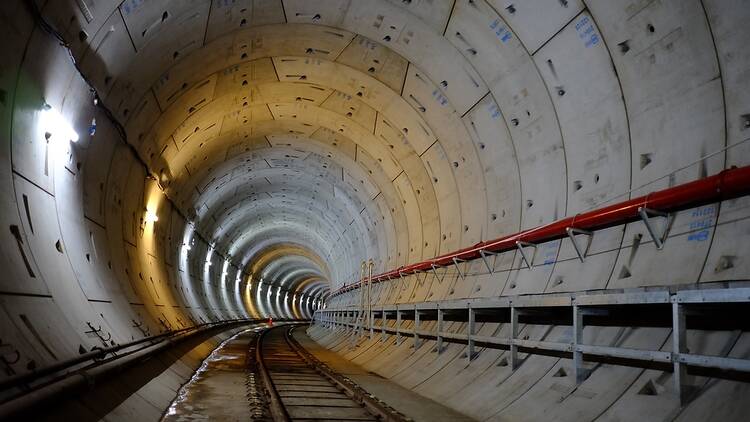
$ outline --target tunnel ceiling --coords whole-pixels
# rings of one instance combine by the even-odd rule
[[[742,154],[713,154],[741,136],[725,114],[718,63],[705,13],[697,2],[673,2],[645,13],[611,7],[605,1],[525,2],[483,1],[374,1],[332,0],[172,1],[105,0],[94,2],[49,2],[41,7],[42,17],[62,35],[79,69],[147,169],[139,172],[120,162],[87,164],[88,174],[109,174],[108,183],[123,184],[124,196],[143,194],[144,209],[129,209],[147,232],[149,220],[185,220],[153,235],[168,260],[179,261],[182,279],[223,268],[222,277],[253,280],[317,298],[360,277],[360,263],[372,259],[378,272],[548,222],[646,191],[688,181],[742,161]],[[88,132],[90,109],[59,106],[80,134]],[[142,193],[127,183],[141,176],[147,183]],[[14,168],[24,169],[24,154],[14,152]],[[714,29],[723,34],[732,24],[719,22]],[[694,107],[705,110],[702,114],[674,112]],[[85,138],[80,143],[96,151],[96,141]]]
[[[518,168],[510,141],[481,142],[471,119],[461,120],[472,111],[500,110],[488,93],[497,76],[488,80],[474,68],[495,64],[478,62],[472,50],[459,45],[474,31],[471,20],[492,11],[487,5],[459,4],[456,25],[443,37],[451,11],[450,2],[429,6],[397,2],[223,2],[189,1],[181,2],[126,2],[113,11],[118,2],[96,3],[95,19],[68,38],[84,42],[70,47],[81,55],[80,66],[125,130],[165,193],[215,249],[227,255],[233,263],[275,283],[313,287],[320,283],[338,285],[358,279],[362,260],[373,259],[381,270],[487,239],[519,227],[517,192],[507,188],[518,184]],[[511,54],[525,54],[527,66],[532,63],[522,44],[512,36]],[[61,19],[80,11],[50,10],[60,6],[51,3],[45,11]],[[265,254],[281,249],[298,257],[268,260]],[[485,178],[507,178],[499,190]],[[486,158],[506,154],[501,165]],[[508,129],[501,123],[496,125],[507,138]],[[572,16],[582,10],[565,11]]]

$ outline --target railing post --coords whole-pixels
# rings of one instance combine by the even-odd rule
[[[577,305],[573,305],[573,368],[576,385],[580,384],[585,380],[585,376],[582,364],[583,364],[582,353],[578,349],[578,345],[582,343],[583,325],[583,314]]]
[[[510,360],[511,367],[514,371],[518,366],[517,345],[515,343],[518,333],[518,312],[515,306],[511,305],[510,310],[510,328],[509,332],[510,340],[509,348]]]
[[[474,335],[475,321],[475,312],[472,308],[470,303],[468,309],[468,316],[467,339],[467,364],[471,364],[472,357],[474,354],[474,341],[472,337]]]
[[[414,343],[413,342],[414,347],[414,351],[418,349],[420,345],[420,341],[418,332],[420,323],[420,317],[419,312],[415,304],[414,310],[415,314],[414,321],[413,337]]]
[[[437,310],[437,335],[436,348],[437,354],[442,353],[442,349],[443,339],[442,335],[443,323],[443,312],[438,303]]]
[[[672,333],[673,347],[673,354],[672,358],[673,364],[673,368],[674,386],[676,391],[681,405],[687,404],[689,397],[689,376],[687,373],[687,366],[679,360],[679,355],[683,353],[687,353],[687,346],[686,315],[684,306],[673,299],[672,306],[672,317],[673,329]]]
[[[381,311],[382,318],[381,319],[381,341],[385,343],[386,337],[386,336],[387,314],[383,308]]]
[[[369,313],[370,314],[369,329],[369,336],[370,340],[372,340],[374,336],[374,314],[371,310]]]
[[[399,345],[401,342],[401,331],[400,333],[401,325],[401,310],[400,310],[397,305],[396,312],[396,345]]]
[[[371,259],[368,263],[368,268],[367,291],[367,310],[368,318],[370,326],[370,338],[372,341],[374,334],[374,327],[373,329],[374,321],[374,316],[372,310],[372,276],[374,265],[375,265]]]

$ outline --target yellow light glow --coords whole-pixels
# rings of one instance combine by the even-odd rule
[[[154,211],[147,209],[145,215],[145,221],[151,223],[158,221],[158,217],[156,213]]]

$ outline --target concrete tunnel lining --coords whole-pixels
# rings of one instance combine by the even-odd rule
[[[0,262],[8,275],[0,279],[2,341],[21,354],[6,372],[23,373],[104,345],[89,326],[101,327],[117,343],[198,324],[239,318],[310,317],[319,309],[357,305],[358,293],[330,296],[333,291],[360,280],[360,262],[373,259],[376,274],[610,204],[750,164],[747,29],[750,8],[740,0],[669,1],[645,3],[598,0],[557,2],[333,0],[142,1],[10,1],[1,6],[4,69],[0,78],[0,128],[3,139],[0,223],[5,224]],[[594,235],[584,263],[566,238],[537,245],[534,261],[528,270],[517,251],[496,255],[490,275],[480,260],[464,264],[465,278],[451,268],[373,286],[375,303],[383,305],[539,294],[693,287],[744,287],[750,272],[750,208],[746,197],[673,213],[666,247],[657,249],[640,221],[606,229]],[[503,358],[502,351],[486,349],[471,368],[464,368],[459,344],[438,356],[392,343],[349,352],[316,326],[315,338],[376,373],[475,418],[532,420],[552,411],[562,419],[612,420],[624,414],[645,419],[698,420],[711,408],[715,418],[736,418],[747,405],[729,402],[747,392],[747,383],[710,378],[694,381],[707,391],[685,408],[669,400],[656,404],[633,390],[650,378],[669,393],[668,374],[618,366],[596,367],[585,391],[600,391],[601,408],[569,394],[559,404],[549,404],[567,360],[533,355],[514,375],[492,365]],[[664,328],[630,328],[626,335],[608,327],[587,327],[585,339],[645,349],[666,347],[671,332]],[[689,338],[691,351],[747,358],[748,333],[695,331]],[[569,338],[565,326],[525,326],[524,335],[539,341]],[[506,335],[504,324],[483,323],[482,335]],[[457,333],[464,324],[453,320],[446,325]],[[486,391],[503,400],[485,403]]]

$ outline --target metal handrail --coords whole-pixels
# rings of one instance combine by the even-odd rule
[[[750,166],[726,169],[713,176],[650,193],[646,195],[598,209],[562,219],[552,223],[525,230],[496,239],[484,242],[430,259],[394,269],[374,276],[372,282],[376,283],[420,272],[427,272],[436,268],[457,265],[461,262],[483,258],[486,253],[499,253],[521,248],[525,245],[533,245],[567,237],[572,230],[587,231],[592,232],[642,219],[648,223],[648,214],[675,212],[729,199],[750,195]],[[334,297],[362,286],[362,281],[340,288],[329,296]],[[530,262],[525,263],[530,266]]]

